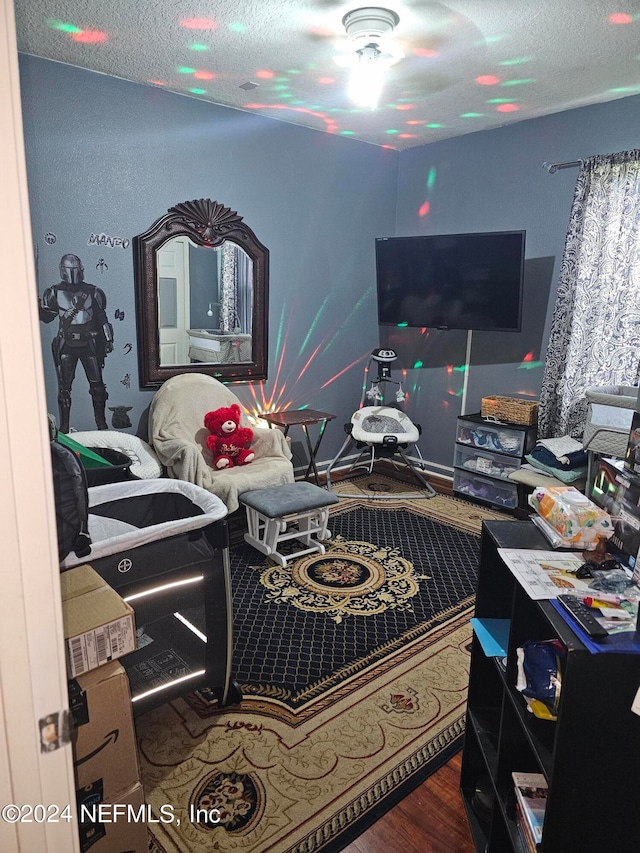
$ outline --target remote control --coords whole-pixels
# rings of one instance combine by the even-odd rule
[[[574,595],[567,594],[557,596],[558,602],[566,609],[585,632],[589,636],[593,638],[602,638],[608,635],[608,631],[597,621],[592,608],[590,608]]]

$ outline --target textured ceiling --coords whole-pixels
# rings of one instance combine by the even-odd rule
[[[365,3],[328,0],[175,0],[15,0],[19,50],[31,54],[328,132],[401,149],[560,111],[640,93],[640,0],[453,0],[447,4],[425,0],[388,1],[381,4],[396,11],[401,19],[392,36],[406,56],[387,73],[383,94],[375,111],[354,108],[347,95],[348,69],[340,68],[332,59],[346,36],[341,22],[345,13]]]

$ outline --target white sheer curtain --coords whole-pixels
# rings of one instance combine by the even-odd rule
[[[586,415],[585,389],[590,386],[637,385],[640,372],[640,149],[615,154],[594,156],[584,162],[578,176],[563,257],[540,397],[539,428],[540,438],[568,435],[581,439]]]

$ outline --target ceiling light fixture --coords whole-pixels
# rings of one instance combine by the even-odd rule
[[[338,65],[352,68],[349,90],[350,97],[360,106],[375,109],[382,90],[385,71],[404,57],[404,53],[388,38],[399,22],[399,16],[393,10],[377,7],[365,7],[353,10],[344,15],[342,22],[349,37],[349,41],[335,60]]]

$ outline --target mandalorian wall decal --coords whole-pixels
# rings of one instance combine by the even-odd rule
[[[131,378],[129,373],[126,373],[124,377],[120,381],[120,383],[124,385],[124,387],[128,390],[130,390],[131,384]]]
[[[127,428],[133,426],[127,413],[134,407],[119,405],[114,407],[109,407],[109,411],[113,412],[112,421],[112,426],[117,429]]]
[[[96,269],[98,269],[102,275],[107,269],[108,271],[108,266],[103,258],[100,258],[97,264],[96,265]]]
[[[88,240],[88,246],[97,245],[106,245],[114,248],[119,247],[126,249],[130,244],[130,239],[117,236],[112,236],[101,233],[99,234],[91,233]]]
[[[106,357],[113,349],[113,328],[106,315],[107,300],[103,290],[84,280],[84,268],[79,257],[73,254],[64,254],[59,265],[61,281],[45,290],[39,302],[39,315],[41,321],[48,324],[58,319],[58,332],[52,343],[52,350],[58,385],[59,430],[64,433],[69,433],[69,420],[72,400],[71,392],[78,362],[82,364],[89,386],[89,392],[92,398],[96,426],[101,430],[108,429],[105,412],[108,395],[102,374]]]

